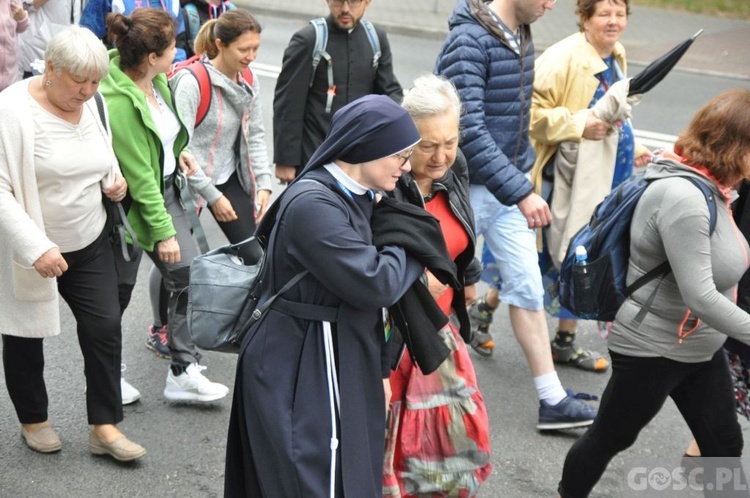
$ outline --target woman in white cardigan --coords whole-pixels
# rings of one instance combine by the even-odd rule
[[[19,82],[0,94],[0,213],[0,290],[0,332],[3,342],[3,361],[7,388],[21,424],[21,436],[31,449],[45,454],[61,450],[62,443],[49,422],[47,393],[44,381],[43,339],[60,333],[58,294],[67,302],[76,319],[78,336],[85,364],[88,423],[93,426],[88,443],[92,454],[107,455],[125,462],[145,455],[143,447],[127,439],[116,425],[123,419],[120,382],[121,326],[113,252],[105,230],[106,216],[101,194],[117,202],[124,199],[127,186],[119,171],[105,123],[94,98],[99,82],[109,71],[106,49],[89,30],[73,26],[53,37],[45,53],[46,69],[44,75]]]

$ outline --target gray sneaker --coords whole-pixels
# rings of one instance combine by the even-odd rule
[[[495,310],[486,304],[484,297],[478,299],[467,308],[470,321],[472,336],[471,347],[479,354],[483,356],[488,357],[492,355],[495,344],[489,329],[493,319],[493,314]]]

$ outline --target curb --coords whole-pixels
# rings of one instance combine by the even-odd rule
[[[442,40],[447,36],[448,28],[440,29],[425,27],[412,27],[385,21],[374,21],[379,25],[383,26],[389,34],[395,34],[435,40]],[[307,21],[318,16],[314,13],[285,10],[281,8],[273,8],[257,6],[251,9],[254,14]],[[704,75],[750,82],[750,75],[696,68],[676,66],[672,71],[690,74]],[[627,63],[642,66],[648,65],[651,61],[634,59],[629,58]],[[549,47],[552,43],[540,43],[536,45],[538,54]]]

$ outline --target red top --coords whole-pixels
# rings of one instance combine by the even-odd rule
[[[453,261],[468,247],[469,242],[469,238],[462,224],[453,213],[450,208],[447,193],[439,190],[431,200],[425,203],[425,209],[439,220],[448,251]],[[440,308],[446,315],[450,315],[454,293],[453,289],[449,287],[436,301]]]

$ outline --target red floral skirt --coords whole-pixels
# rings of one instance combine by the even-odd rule
[[[456,328],[449,324],[438,333],[452,352],[439,368],[430,375],[423,375],[407,354],[403,356],[396,371],[391,373],[392,402],[390,406],[386,440],[383,492],[385,498],[406,497],[474,497],[491,470],[488,416],[483,397],[478,388],[475,371],[467,349]]]

